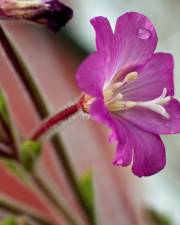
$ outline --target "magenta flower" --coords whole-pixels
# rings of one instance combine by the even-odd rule
[[[29,20],[33,22],[35,22],[39,24],[45,25],[51,29],[53,31],[57,31],[63,26],[72,18],[73,12],[69,7],[63,4],[57,0],[0,0],[0,19],[9,20]]]
[[[80,66],[77,73],[77,80],[80,88],[84,93],[83,110],[91,115],[95,119],[103,123],[112,129],[110,137],[110,142],[116,142],[117,148],[115,157],[113,163],[116,165],[127,166],[132,163],[132,172],[138,176],[149,176],[154,174],[164,168],[166,162],[164,145],[159,135],[166,134],[172,134],[180,132],[180,103],[174,98],[173,71],[173,58],[171,54],[165,53],[154,53],[157,43],[157,35],[154,27],[147,17],[139,13],[131,12],[119,17],[116,24],[114,34],[107,18],[101,17],[92,18],[91,22],[96,32],[96,46],[97,50],[88,57]]]

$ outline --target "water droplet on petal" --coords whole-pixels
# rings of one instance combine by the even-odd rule
[[[137,32],[138,39],[139,38],[143,40],[146,40],[150,38],[151,34],[151,31],[145,28],[139,28]]]

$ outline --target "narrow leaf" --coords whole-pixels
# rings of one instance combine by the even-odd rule
[[[83,196],[84,200],[85,201],[90,213],[91,213],[91,215],[95,220],[95,216],[94,199],[94,195],[93,182],[93,178],[92,173],[90,170],[88,171],[80,178],[79,183],[80,189]]]
[[[8,123],[9,123],[9,115],[6,102],[5,96],[2,90],[0,90],[0,112],[2,119]]]

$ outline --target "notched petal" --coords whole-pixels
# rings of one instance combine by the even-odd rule
[[[101,16],[91,19],[90,21],[92,25],[93,26],[96,33],[96,44],[97,50],[101,51],[105,51],[109,55],[112,48],[113,42],[113,32],[110,24],[107,18]]]
[[[94,52],[87,58],[84,61],[79,67],[76,74],[76,78],[79,86],[82,91],[89,94],[89,95],[99,97],[97,96],[102,96],[102,91],[104,84],[106,73],[106,56],[104,52]]]
[[[126,13],[118,18],[115,29],[115,37],[117,48],[117,55],[119,64],[119,68],[124,68],[136,66],[144,64],[149,58],[151,58],[155,50],[157,43],[157,36],[156,31],[153,25],[149,19],[145,16],[139,13],[135,12],[128,12],[130,13]]]

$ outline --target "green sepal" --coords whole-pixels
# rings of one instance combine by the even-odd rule
[[[34,165],[39,157],[40,156],[42,147],[41,143],[42,142],[29,140],[22,143],[20,149],[20,158],[23,166],[27,171],[32,172]]]
[[[87,206],[92,217],[95,219],[95,212],[94,195],[93,178],[92,171],[88,170],[88,172],[87,170],[79,180],[79,186],[85,202]]]
[[[0,220],[0,225],[18,225],[15,218],[16,217],[10,216],[6,218],[1,221]]]

